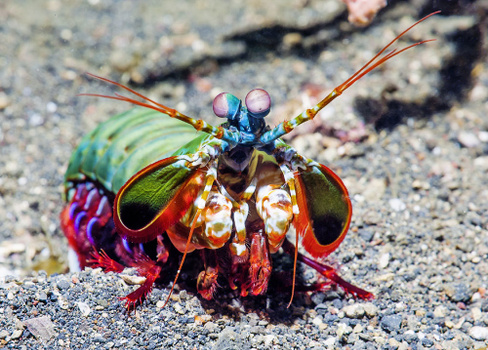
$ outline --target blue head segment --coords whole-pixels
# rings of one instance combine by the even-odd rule
[[[247,95],[245,101],[246,107],[242,106],[242,102],[235,96],[229,93],[223,92],[216,96],[213,102],[213,109],[216,116],[227,119],[229,123],[237,133],[240,145],[252,145],[256,144],[262,134],[266,129],[266,124],[263,118],[269,113],[271,105],[271,100],[269,95],[264,89],[253,89]]]

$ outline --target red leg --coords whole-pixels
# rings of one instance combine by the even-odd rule
[[[128,246],[130,252],[125,250],[122,242],[118,248],[119,253],[123,248],[125,252],[123,261],[127,266],[134,267],[137,271],[138,275],[146,278],[146,280],[134,291],[119,300],[125,300],[127,309],[129,313],[135,308],[137,304],[141,304],[148,296],[152,291],[154,283],[160,276],[162,270],[162,266],[160,263],[153,260],[144,252],[142,245],[136,244],[138,245]],[[158,245],[160,242],[162,246],[157,248],[158,252],[162,252],[162,256],[167,255],[162,251],[167,252],[163,243],[162,240],[158,240]]]
[[[161,267],[151,260],[149,261],[145,265],[137,266],[138,271],[139,275],[146,277],[146,281],[137,289],[131,293],[124,297],[121,297],[120,300],[125,300],[126,305],[125,305],[129,313],[134,309],[138,303],[142,303],[152,291],[154,283],[159,276],[161,271]],[[152,265],[149,263],[152,262]]]
[[[362,299],[366,300],[370,300],[374,298],[373,294],[353,285],[341,278],[333,267],[320,263],[309,258],[298,252],[298,260],[313,268],[333,283],[340,286],[347,294],[351,294],[353,297]],[[283,247],[284,251],[292,256],[294,256],[296,248],[287,240],[285,240],[282,247]],[[321,289],[325,284],[317,284],[317,289]]]
[[[92,258],[86,261],[86,265],[93,268],[100,267],[102,268],[104,272],[115,272],[119,273],[123,271],[125,267],[121,264],[110,258],[104,250],[101,250],[100,253],[97,251],[93,251]]]

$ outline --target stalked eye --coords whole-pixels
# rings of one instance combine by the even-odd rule
[[[213,102],[213,110],[216,116],[229,119],[229,120],[233,120],[236,115],[239,111],[241,106],[241,101],[235,96],[229,93],[223,92],[216,96]]]
[[[271,105],[271,99],[268,93],[263,89],[256,88],[250,91],[247,95],[245,101],[246,106],[248,110],[254,117],[261,118],[266,116],[269,112]]]

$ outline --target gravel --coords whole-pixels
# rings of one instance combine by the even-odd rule
[[[484,0],[436,2],[424,0],[391,1],[368,28],[357,29],[348,23],[344,4],[335,0],[321,1],[239,2],[167,1],[43,1],[4,1],[0,6],[0,158],[0,348],[153,349],[478,349],[488,346],[488,119],[487,6]],[[400,55],[352,87],[310,123],[287,139],[300,153],[329,166],[341,176],[350,191],[354,209],[352,228],[343,243],[328,259],[345,279],[376,294],[373,301],[352,300],[339,290],[297,294],[290,308],[285,308],[290,294],[272,286],[266,296],[241,298],[223,287],[214,301],[202,301],[194,291],[194,275],[183,276],[166,308],[162,308],[170,288],[159,284],[148,300],[129,316],[119,298],[134,290],[119,275],[95,270],[67,273],[67,243],[60,230],[58,217],[63,205],[62,185],[68,159],[82,136],[104,119],[129,107],[113,101],[76,96],[83,92],[112,93],[113,89],[85,77],[86,71],[117,80],[187,114],[215,123],[211,115],[211,100],[223,89],[242,97],[256,85],[268,90],[274,101],[270,124],[293,117],[349,77],[391,38],[423,15],[437,9],[444,11],[416,27],[400,44],[431,38],[438,39]],[[274,269],[286,268],[288,261],[277,254]],[[303,280],[316,280],[315,272],[302,267]]]

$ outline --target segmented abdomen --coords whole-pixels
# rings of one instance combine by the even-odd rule
[[[197,135],[194,128],[159,112],[140,108],[136,108],[110,118],[84,137],[71,157],[65,177],[65,196],[68,203],[61,214],[61,226],[71,246],[77,253],[80,267],[83,268],[88,265],[87,261],[94,250],[103,250],[124,263],[124,256],[128,259],[132,258],[132,245],[122,240],[115,232],[112,217],[113,200],[120,187],[134,174],[155,161],[165,158],[190,141]]]

